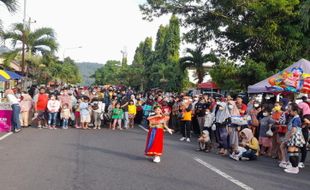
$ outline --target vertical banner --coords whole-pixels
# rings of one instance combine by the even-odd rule
[[[7,103],[0,103],[0,132],[10,132],[11,130],[11,123],[12,111],[10,105]]]

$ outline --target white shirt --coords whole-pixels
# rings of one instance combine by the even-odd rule
[[[8,102],[9,100],[10,105],[17,104],[19,104],[19,102],[16,96],[12,94],[8,94],[7,96]]]

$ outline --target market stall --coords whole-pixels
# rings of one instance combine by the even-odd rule
[[[285,93],[299,93],[310,94],[310,63],[307,59],[302,59],[297,62],[293,64],[289,67],[282,71],[262,81],[248,87],[248,92],[249,94],[266,93],[272,93],[276,94]]]
[[[11,130],[11,124],[12,110],[10,104],[6,101],[8,100],[4,97],[4,93],[6,89],[12,88],[16,86],[18,80],[22,79],[22,76],[16,73],[10,71],[4,70],[0,70],[0,132],[10,132]]]

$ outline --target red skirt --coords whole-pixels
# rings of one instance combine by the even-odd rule
[[[145,151],[145,155],[150,156],[161,156],[163,152],[163,144],[164,130],[161,128],[150,128],[147,136],[146,147]]]

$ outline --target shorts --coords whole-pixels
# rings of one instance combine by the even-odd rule
[[[81,117],[81,122],[84,123],[90,123],[91,121],[91,119],[90,115],[83,115],[79,116]]]

